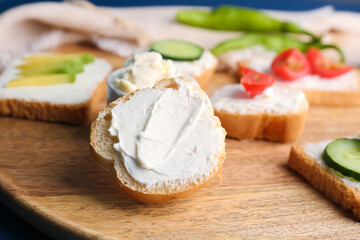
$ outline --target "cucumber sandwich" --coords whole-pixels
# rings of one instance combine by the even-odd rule
[[[336,203],[341,205],[344,209],[349,210],[353,213],[356,218],[360,219],[360,138],[342,138],[331,141],[323,141],[315,143],[308,143],[301,145],[293,146],[291,150],[288,162],[288,166],[300,174],[311,184],[317,189],[324,193],[325,195]]]

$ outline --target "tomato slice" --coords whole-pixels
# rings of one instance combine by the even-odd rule
[[[341,63],[339,62],[333,62],[331,61],[322,54],[321,50],[318,49],[314,47],[310,47],[307,52],[306,56],[310,66],[312,73],[320,76],[326,78],[333,78],[339,76],[348,72],[353,69],[352,68],[352,67]]]
[[[271,76],[261,73],[257,72],[254,70],[249,68],[243,67],[240,66],[240,72],[242,75],[241,79],[241,83],[244,87],[247,93],[250,97],[254,97],[259,94],[260,94],[267,88],[271,86],[275,82],[275,78]]]
[[[238,64],[238,69],[241,76],[243,76],[250,72],[256,72],[256,71],[250,68],[243,66],[240,64]]]
[[[294,80],[309,74],[310,72],[310,67],[308,62],[306,58],[303,53],[299,50],[295,48],[291,48],[282,52],[274,59],[272,63],[271,68],[274,74],[281,79],[289,81]]]

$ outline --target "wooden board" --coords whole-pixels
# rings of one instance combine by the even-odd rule
[[[243,142],[227,138],[227,157],[224,164],[222,182],[216,179],[199,191],[184,199],[166,205],[144,205],[128,199],[119,192],[107,173],[100,169],[92,159],[89,152],[89,126],[74,126],[0,117],[0,197],[4,203],[32,224],[56,239],[75,238],[102,239],[247,239],[269,238],[306,239],[310,238],[333,239],[354,239],[360,233],[359,224],[350,213],[343,210],[315,190],[298,175],[287,168],[286,164],[291,144],[282,144],[263,141]],[[297,142],[315,141],[347,135],[352,135],[360,130],[360,108],[321,108],[317,107],[310,110],[303,137]],[[211,83],[208,92],[212,92],[221,85],[235,80],[225,74],[217,73]]]

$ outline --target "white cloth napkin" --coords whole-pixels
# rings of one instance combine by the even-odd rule
[[[78,2],[66,3],[47,2],[24,5],[11,9],[0,15],[0,69],[6,65],[12,59],[27,52],[34,52],[57,47],[61,45],[80,42],[89,42],[93,43],[102,49],[114,52],[119,55],[126,57],[132,55],[137,48],[143,48],[148,46],[151,42],[151,37],[143,30],[135,24],[105,10],[97,8],[91,4],[85,1],[76,1]]]

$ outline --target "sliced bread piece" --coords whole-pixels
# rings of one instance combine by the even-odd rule
[[[16,67],[24,63],[21,57],[13,61],[4,71],[0,76],[0,115],[7,116],[28,118],[34,120],[41,120],[55,122],[61,122],[73,124],[83,124],[87,123],[95,117],[99,110],[99,102],[105,99],[105,86],[106,78],[112,69],[112,67],[106,60],[95,58],[94,61],[85,65],[83,72],[77,73],[75,76],[74,82],[49,85],[10,87],[6,87],[9,82],[18,77],[19,71]],[[42,55],[45,54],[39,54],[31,55],[27,54],[26,57]]]
[[[222,125],[227,132],[228,136],[236,138],[240,140],[265,139],[272,141],[277,141],[285,143],[293,141],[301,136],[307,115],[308,109],[308,104],[305,96],[300,90],[283,88],[274,86],[270,87],[261,94],[251,98],[249,98],[244,88],[241,84],[230,84],[223,87],[215,92],[211,99],[215,111],[215,115],[219,117]]]
[[[225,141],[226,132],[221,126],[219,119],[215,117],[208,97],[201,89],[182,76],[170,79],[165,79],[157,83],[154,87],[136,91],[109,104],[92,124],[90,136],[90,147],[92,155],[99,165],[112,172],[122,192],[132,199],[145,203],[163,203],[181,198],[201,188],[217,175],[221,175],[221,169],[225,156]]]
[[[332,140],[327,140],[315,143],[308,143],[301,145],[296,145],[291,148],[288,164],[289,168],[297,172],[305,178],[311,185],[325,194],[329,198],[336,203],[341,205],[344,209],[349,210],[353,213],[356,218],[360,219],[360,183],[339,175],[335,173],[326,166],[322,158],[322,154],[326,147]]]

